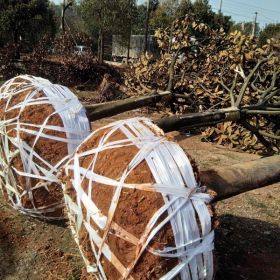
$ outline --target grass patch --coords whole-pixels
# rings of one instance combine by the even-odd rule
[[[275,218],[275,216],[277,213],[277,208],[272,206],[270,202],[264,203],[262,202],[249,195],[247,195],[245,196],[247,203],[255,208],[259,210],[257,211],[265,214],[268,216]]]

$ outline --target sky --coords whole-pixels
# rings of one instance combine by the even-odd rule
[[[255,12],[257,12],[257,21],[262,28],[267,24],[272,23],[276,23],[280,22],[280,0],[222,0],[222,10],[223,14],[231,16],[233,20],[237,22],[248,21],[253,21],[255,16]],[[217,12],[219,8],[221,0],[209,0],[209,3],[214,11]],[[53,0],[53,2],[57,3],[62,3],[62,0]],[[138,3],[145,3],[147,0],[138,0]]]
[[[223,14],[231,16],[233,20],[237,22],[248,21],[253,21],[255,16],[255,12],[257,12],[257,21],[262,28],[267,24],[272,23],[276,23],[280,22],[280,0],[222,0],[222,10]],[[217,12],[219,8],[220,4],[220,0],[209,0],[209,3],[214,11]]]

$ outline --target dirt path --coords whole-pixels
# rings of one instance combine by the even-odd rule
[[[217,269],[216,279],[220,280],[225,279],[280,280],[280,193],[278,184],[237,196],[220,202],[216,205],[220,226],[216,231],[216,240],[215,245],[218,264]],[[87,279],[82,277],[83,262],[80,256],[67,225],[63,223],[51,224],[24,216],[13,209],[3,201],[0,196],[0,280],[51,280],[70,280]],[[210,143],[200,143],[200,136],[187,137],[173,133],[173,136],[189,154],[195,158],[200,167],[204,169],[213,166],[224,166],[255,159],[259,156],[236,152]],[[108,119],[94,124],[93,128],[107,123]],[[135,111],[130,114],[135,116]]]

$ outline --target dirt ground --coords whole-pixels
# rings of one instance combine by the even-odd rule
[[[276,184],[268,187],[246,193],[217,203],[216,208],[220,224],[215,236],[215,251],[217,258],[217,271],[215,279],[220,280],[225,279],[280,280],[280,194],[279,190],[280,184]],[[0,280],[7,280],[51,280],[71,280],[88,279],[83,277],[83,262],[66,223],[49,223],[28,217],[19,213],[4,202],[0,195]],[[203,143],[200,136],[192,136],[172,134],[174,138],[189,154],[195,158],[200,168],[205,169],[215,166],[225,166],[256,159],[260,156],[237,152],[211,143]],[[93,123],[93,129],[115,119],[139,115],[139,111],[134,111],[117,117]]]

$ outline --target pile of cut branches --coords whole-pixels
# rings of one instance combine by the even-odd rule
[[[65,33],[58,37],[52,42],[49,38],[45,37],[42,40],[36,47],[26,63],[27,72],[34,75],[43,77],[55,82],[63,84],[70,87],[75,86],[84,90],[97,90],[105,74],[115,77],[116,82],[121,80],[121,75],[117,70],[106,64],[99,63],[91,50],[81,53],[74,52],[75,42],[69,33]],[[80,44],[90,47],[91,39],[83,34],[75,34],[75,40]]]
[[[279,152],[280,130],[279,112],[280,108],[280,68],[279,55],[280,43],[270,39],[266,45],[259,47],[255,38],[249,37],[237,32],[227,34],[222,30],[213,30],[203,23],[196,22],[190,15],[175,21],[169,29],[159,30],[155,33],[161,52],[159,59],[147,54],[141,58],[139,62],[132,66],[132,70],[126,75],[126,85],[136,92],[156,89],[172,91],[171,107],[175,113],[184,113],[204,111],[230,107],[236,107],[243,114],[239,123],[230,125],[232,133],[241,129],[250,130],[254,135],[245,142],[241,134],[234,144],[225,138],[227,134],[225,129],[216,128],[214,136],[213,129],[208,129],[203,133],[210,139],[218,141],[222,144],[229,142],[234,145],[246,150],[260,151],[259,145],[265,150],[272,152]]]

